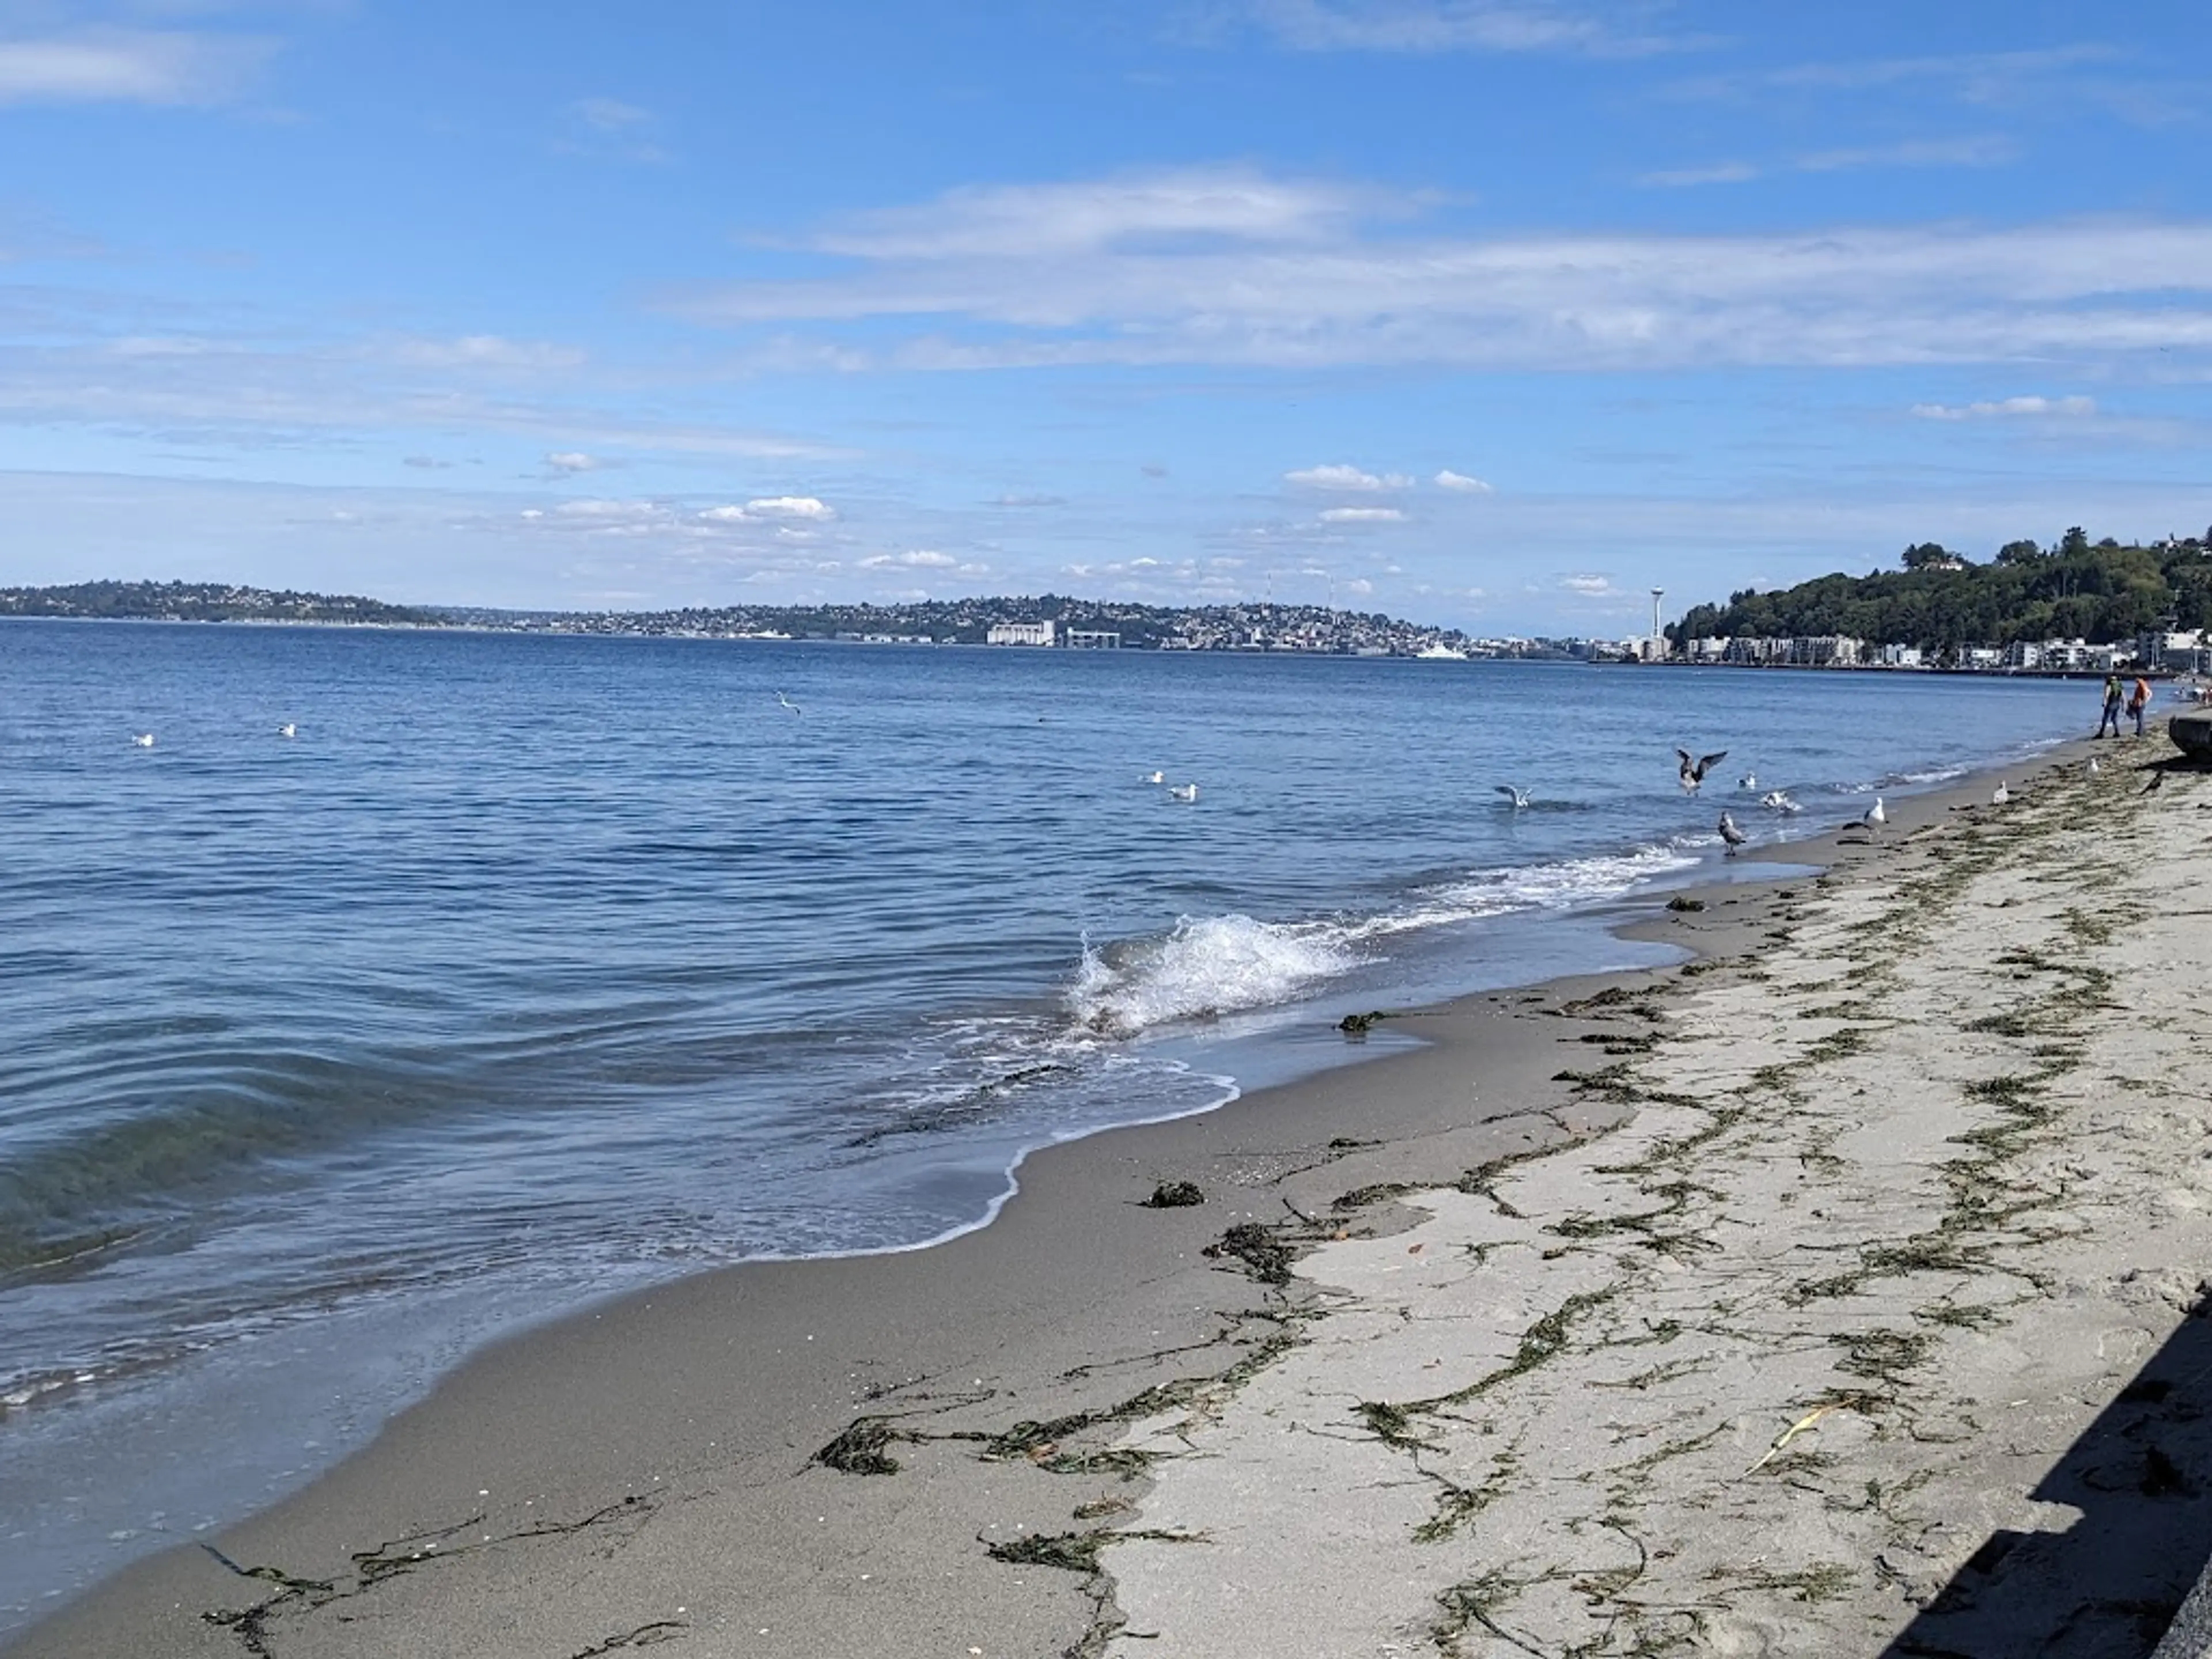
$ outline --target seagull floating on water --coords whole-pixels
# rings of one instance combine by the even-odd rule
[[[2012,796],[2007,781],[2001,780],[1992,794],[1992,804],[2001,806],[2008,804]]]
[[[785,694],[780,690],[776,694],[778,703],[783,708],[797,715],[803,712],[799,707],[790,701]]]
[[[296,738],[296,725],[293,722],[287,722],[277,727],[277,736],[287,738]]]
[[[1164,773],[1161,770],[1156,769],[1140,780],[1146,783],[1157,786],[1165,783]]]
[[[1532,803],[1528,791],[1515,786],[1502,783],[1492,786],[1497,792],[1507,798],[1515,810],[1528,809]]]
[[[1761,796],[1759,804],[1767,810],[1789,814],[1796,814],[1803,809],[1784,791],[1778,789],[1771,791]]]
[[[1717,825],[1718,832],[1727,846],[1728,856],[1733,856],[1739,848],[1749,842],[1750,836],[1737,825],[1730,813],[1725,811],[1721,814]]]
[[[1727,751],[1717,751],[1693,760],[1688,750],[1678,747],[1676,751],[1680,760],[1679,776],[1682,788],[1686,792],[1695,793],[1700,787],[1709,769],[1726,757]]]
[[[1739,788],[1747,792],[1758,788],[1758,780],[1755,774],[1747,773],[1739,779]]]
[[[131,741],[134,746],[146,749],[149,749],[155,746],[155,740],[153,733],[148,732],[132,736]]]
[[[1169,793],[1174,799],[1183,802],[1194,802],[1198,797],[1199,786],[1194,782],[1170,787]]]

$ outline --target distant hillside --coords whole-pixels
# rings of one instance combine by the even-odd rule
[[[1906,548],[1900,569],[1855,577],[1837,573],[1774,592],[1737,592],[1725,605],[1699,605],[1666,631],[1678,651],[1687,640],[1720,636],[1847,636],[1878,644],[1912,644],[1934,655],[1972,646],[2075,638],[2107,644],[2160,628],[2190,629],[2212,626],[2212,535],[2150,546],[2125,546],[2109,538],[2094,544],[2076,526],[2048,550],[2030,540],[2008,543],[1985,565],[1931,542]]]
[[[1432,647],[1475,645],[1457,631],[1325,606],[1264,604],[1170,607],[1046,595],[792,606],[749,605],[654,611],[530,611],[477,607],[404,607],[357,597],[269,591],[233,585],[101,581],[65,586],[0,589],[0,616],[193,621],[301,622],[464,627],[509,632],[714,637],[749,636],[981,644],[998,623],[1053,622],[1060,643],[1111,644],[1131,649],[1252,650],[1346,654],[1414,655]],[[1507,641],[1484,654],[1571,654],[1582,641]]]
[[[270,591],[222,583],[157,583],[106,580],[58,586],[0,588],[0,616],[217,622],[242,621],[441,625],[444,618],[428,611],[394,605],[361,597]]]

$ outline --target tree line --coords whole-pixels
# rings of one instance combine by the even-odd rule
[[[214,622],[246,620],[361,623],[436,626],[444,620],[432,612],[356,596],[266,590],[214,583],[129,581],[110,580],[41,587],[0,588],[0,616],[111,619],[166,619]]]
[[[2148,630],[2212,628],[2212,533],[2153,545],[2125,545],[2109,537],[2094,542],[2077,526],[2048,548],[2027,539],[2007,543],[1985,563],[1930,541],[1905,548],[1898,570],[1876,570],[1861,578],[1838,573],[1775,592],[1740,591],[1723,605],[1699,605],[1665,631],[1674,651],[1691,640],[1719,636],[1847,636],[1878,644],[1911,645],[1938,659],[1971,647],[2077,638],[2096,645],[2129,640]]]

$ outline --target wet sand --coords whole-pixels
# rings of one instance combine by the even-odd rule
[[[2212,1071],[2191,1053],[2194,998],[2212,957],[2188,884],[2211,829],[2212,781],[2138,769],[2162,744],[2112,745],[2098,778],[2069,750],[1991,810],[1985,783],[1908,804],[1881,841],[1829,848],[1827,876],[1709,889],[1637,924],[1703,954],[1687,967],[1499,994],[1392,1019],[1427,1044],[1246,1098],[1212,1115],[1111,1133],[1036,1155],[994,1225],[923,1253],[742,1267],[687,1280],[536,1331],[483,1354],[327,1478],[220,1538],[133,1566],[11,1647],[17,1655],[599,1655],[670,1642],[709,1655],[1294,1655],[1662,1652],[2118,1652],[2179,1601],[2199,1563],[2157,1537],[2202,1534],[2212,1474],[2203,1375],[2137,1376],[2194,1332],[2199,1270],[2212,1270]],[[1192,1182],[1203,1203],[1155,1209],[1143,1202],[1165,1182]]]

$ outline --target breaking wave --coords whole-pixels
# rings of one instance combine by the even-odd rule
[[[1127,1036],[1164,1024],[1202,1018],[1283,1002],[1321,981],[1354,968],[1360,960],[1342,928],[1326,923],[1270,924],[1240,914],[1204,918],[1184,917],[1164,936],[1127,940],[1095,949],[1086,940],[1080,969],[1066,996],[1070,1012],[1079,1024],[1100,1034]]]
[[[1572,908],[1620,896],[1651,879],[1698,865],[1695,848],[1705,837],[1682,839],[1623,854],[1486,871],[1417,890],[1404,904],[1364,917],[1272,923],[1242,915],[1181,918],[1169,933],[1094,946],[1086,939],[1080,968],[1065,998],[1077,1025],[1098,1036],[1127,1037],[1164,1024],[1209,1018],[1288,1002],[1370,962],[1375,943],[1396,936],[1522,911]]]

